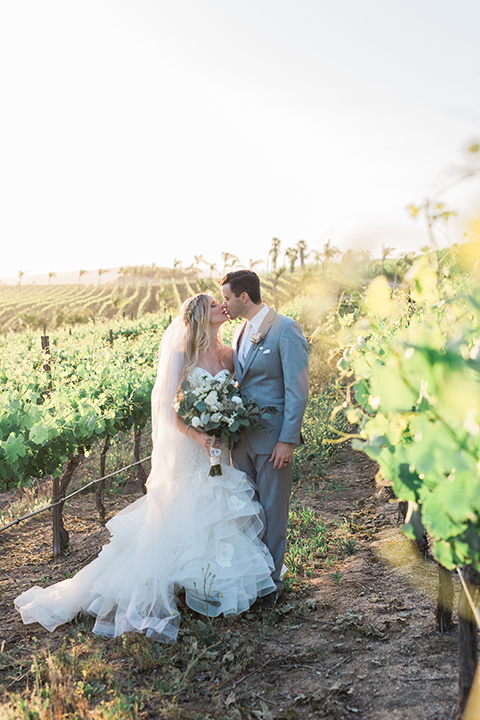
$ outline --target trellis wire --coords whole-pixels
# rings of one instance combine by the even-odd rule
[[[151,455],[141,460],[133,463],[103,477],[94,480],[63,498],[54,503],[52,503],[45,507],[35,511],[27,515],[21,517],[0,528],[0,532],[1,532],[17,524],[41,513],[56,507],[64,503],[71,498],[80,493],[83,492],[100,481],[109,479],[127,470],[151,459]]]

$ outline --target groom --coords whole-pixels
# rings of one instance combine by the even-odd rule
[[[295,321],[276,312],[262,302],[258,275],[248,269],[227,273],[222,281],[223,306],[232,320],[241,317],[246,320],[234,331],[233,346],[236,378],[243,394],[261,406],[274,406],[278,411],[266,422],[267,428],[265,432],[245,430],[232,450],[232,459],[235,466],[252,478],[259,501],[265,512],[265,529],[263,539],[273,558],[275,567],[272,577],[277,589],[259,601],[261,607],[272,607],[280,597],[281,577],[285,548],[290,493],[291,489],[293,448],[301,442],[300,429],[307,401],[309,380],[307,343],[300,325]]]

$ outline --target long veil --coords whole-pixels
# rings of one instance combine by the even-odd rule
[[[161,490],[164,502],[171,494],[174,475],[173,471],[178,448],[183,440],[182,435],[178,432],[177,421],[177,415],[173,407],[174,399],[182,377],[184,366],[185,336],[185,326],[181,317],[177,317],[166,330],[160,343],[157,375],[156,380],[152,393],[152,470],[147,481],[148,492],[154,495]]]

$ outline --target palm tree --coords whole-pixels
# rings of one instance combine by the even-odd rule
[[[372,256],[371,252],[367,249],[364,249],[360,250],[360,257],[362,258],[362,262],[366,264],[367,264],[371,261],[372,257]]]
[[[207,263],[208,267],[209,267],[210,273],[209,277],[211,278],[214,272],[214,271],[218,271],[218,267],[217,267],[216,263]]]
[[[198,273],[199,265],[202,263],[209,265],[208,264],[204,258],[203,255],[194,255],[194,263],[193,263]]]
[[[300,263],[302,272],[306,271],[305,270],[305,252],[307,248],[307,243],[303,240],[299,240],[297,243],[296,247],[297,247],[300,259]]]
[[[88,274],[88,271],[84,269],[80,269],[79,272],[79,286],[81,283],[81,279],[83,275]],[[122,268],[121,269],[122,271]]]
[[[295,263],[298,257],[298,252],[296,247],[290,247],[285,250],[285,256],[287,259],[289,264],[290,272],[290,273],[294,273],[295,267]]]
[[[57,276],[57,274],[55,272],[51,271],[48,274],[48,285],[50,285],[51,281],[52,278]]]
[[[322,255],[324,259],[323,262],[323,267],[322,272],[325,276],[327,262],[333,259],[337,255],[342,253],[337,247],[330,245],[331,241],[330,239],[324,244],[323,248]]]
[[[25,271],[19,270],[18,272],[18,276],[19,280],[18,283],[21,287],[21,284],[22,278],[25,273]]]
[[[101,276],[102,275],[110,271],[108,270],[110,269],[105,269],[99,268],[98,271],[98,285],[100,284],[100,280]]]
[[[181,270],[182,268],[182,261],[176,258],[175,258],[173,262],[173,275],[175,278],[176,272],[177,270]]]
[[[227,267],[233,268],[236,263],[240,263],[238,257],[228,252],[222,252],[221,255],[223,263],[223,268],[222,275],[226,275]]]
[[[285,267],[281,267],[273,273],[273,302],[275,310],[278,310],[278,302],[277,293],[279,282],[281,277],[285,272]]]
[[[395,249],[384,245],[382,245],[382,250],[381,271],[382,276],[384,273],[384,263],[387,256],[391,254]]]
[[[318,265],[320,262],[322,255],[322,254],[320,251],[316,250],[312,250],[311,253],[312,254],[314,258],[315,266],[319,266]]]
[[[275,272],[280,250],[281,242],[279,238],[274,237],[272,240],[271,248],[268,254],[267,261],[271,256],[273,269]],[[268,261],[267,264],[268,266]],[[268,272],[268,267],[267,270]]]
[[[254,268],[258,265],[263,263],[263,265],[265,261],[262,259],[257,260],[253,260],[251,257],[249,260],[249,270],[254,271]]]

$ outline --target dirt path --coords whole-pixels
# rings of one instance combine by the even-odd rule
[[[306,481],[298,485],[292,501],[315,510],[329,524],[339,523],[355,541],[355,551],[326,564],[322,559],[316,562],[306,588],[288,593],[280,606],[268,614],[249,613],[229,621],[219,621],[216,632],[252,639],[252,666],[235,669],[233,656],[222,663],[232,662],[231,673],[216,678],[217,690],[212,690],[212,674],[192,674],[189,687],[182,690],[173,710],[160,713],[154,701],[145,701],[140,717],[242,720],[246,718],[294,720],[312,718],[361,718],[365,720],[448,720],[455,705],[457,692],[457,632],[440,635],[435,628],[433,613],[436,588],[436,565],[417,559],[398,529],[396,505],[388,501],[387,492],[377,490],[374,479],[376,468],[366,457],[345,447],[325,479],[315,485]],[[0,535],[0,648],[21,657],[32,653],[34,635],[39,649],[48,645],[52,653],[60,647],[65,634],[59,631],[51,635],[38,626],[23,626],[13,608],[14,597],[33,584],[47,585],[64,578],[94,557],[109,534],[96,525],[93,496],[73,500],[67,515],[67,525],[71,533],[71,546],[66,556],[53,563],[51,556],[51,530],[45,515]],[[16,679],[4,672],[4,687],[8,692],[25,690],[25,679]],[[109,510],[111,514],[135,499],[133,495],[109,498]],[[140,670],[136,681],[138,690],[149,687],[153,671]],[[119,641],[100,640],[106,654],[117,652]]]
[[[352,523],[358,549],[353,555],[329,569],[316,572],[308,592],[307,603],[316,607],[304,618],[292,611],[287,613],[276,634],[265,644],[265,658],[273,660],[245,682],[260,696],[262,685],[273,717],[298,718],[324,717],[331,718],[364,718],[368,720],[420,720],[427,717],[433,720],[448,720],[455,705],[457,693],[457,632],[441,635],[436,631],[433,614],[437,577],[436,566],[416,557],[398,528],[397,505],[389,502],[386,491],[378,492],[374,480],[376,466],[364,456],[345,449],[329,473],[332,490],[313,493],[306,487],[300,487],[295,495],[301,502],[314,507],[326,519],[347,519]],[[332,569],[342,574],[338,584],[332,578]]]

